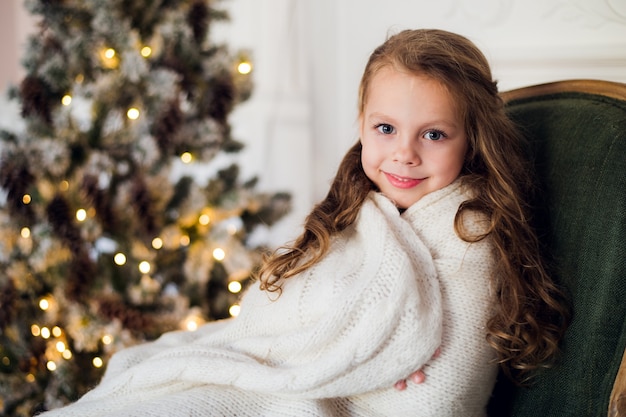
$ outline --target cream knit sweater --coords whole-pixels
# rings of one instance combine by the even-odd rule
[[[466,199],[458,182],[424,197],[400,216],[391,201],[373,192],[364,205],[355,224],[335,239],[327,256],[313,268],[286,281],[279,299],[254,287],[243,298],[238,318],[211,323],[194,332],[171,332],[150,343],[123,350],[114,356],[101,383],[74,404],[46,413],[44,417],[147,416],[427,416],[481,416],[495,380],[496,366],[489,362],[494,356],[486,343],[484,326],[490,311],[489,277],[492,257],[488,241],[469,245],[456,237],[452,224],[458,205]],[[392,384],[426,364],[427,381],[403,391],[395,391]],[[429,359],[440,345],[442,354],[430,363]],[[470,227],[482,228],[477,217]]]

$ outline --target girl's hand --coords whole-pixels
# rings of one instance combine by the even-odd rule
[[[425,381],[426,377],[425,373],[423,371],[423,367],[409,375],[409,377],[405,379],[397,381],[394,385],[394,388],[400,391],[406,390],[407,386],[407,380],[409,380],[416,384],[420,384]],[[437,358],[440,354],[440,348],[438,348],[433,355],[432,359]]]

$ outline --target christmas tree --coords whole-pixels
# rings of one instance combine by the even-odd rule
[[[0,131],[0,415],[28,415],[75,400],[98,382],[112,352],[176,329],[193,329],[203,322],[236,315],[238,294],[248,282],[260,260],[260,248],[253,247],[251,236],[260,225],[271,225],[290,209],[289,194],[256,192],[256,179],[240,180],[235,157],[216,163],[219,155],[236,155],[243,145],[231,136],[228,116],[236,105],[250,96],[251,88],[248,57],[209,40],[210,25],[228,17],[212,0],[26,0],[26,7],[39,20],[38,33],[30,38],[24,62],[26,77],[8,93],[20,105],[21,117],[13,128]]]

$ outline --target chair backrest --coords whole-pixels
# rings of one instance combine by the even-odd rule
[[[514,387],[505,381],[499,380],[490,405],[490,417],[626,416],[626,219],[626,84],[589,80],[572,80],[540,85],[502,93],[511,117],[519,125],[530,141],[530,155],[535,163],[540,190],[536,215],[540,237],[554,263],[556,279],[568,290],[574,316],[562,344],[563,354],[557,365],[539,374],[534,384],[527,388]]]

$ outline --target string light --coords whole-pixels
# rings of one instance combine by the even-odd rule
[[[144,58],[148,58],[152,53],[152,49],[148,46],[144,46],[141,50],[140,52],[141,54]]]
[[[76,219],[80,222],[82,222],[86,220],[87,216],[87,212],[86,210],[81,208],[76,211]]]
[[[60,327],[56,326],[52,328],[52,335],[58,338],[59,337],[62,335],[62,331]]]
[[[108,334],[102,337],[102,340],[103,344],[108,345],[110,345],[113,341],[113,336]]]
[[[42,327],[44,328],[41,328],[41,337],[44,339],[49,339],[51,335],[50,329],[46,327]]]
[[[114,256],[114,263],[120,266],[125,264],[126,262],[126,256],[122,253],[116,253]]]
[[[63,180],[59,185],[59,187],[61,191],[67,191],[69,188],[69,182],[67,180]]]
[[[112,48],[104,48],[100,53],[100,57],[103,65],[105,68],[112,69],[116,68],[119,64],[119,60],[116,55],[116,51]]]
[[[30,195],[28,194],[24,194],[24,197],[23,195],[22,200],[23,204],[27,205],[31,203],[32,199]]]
[[[236,304],[233,305],[229,307],[229,314],[233,317],[237,317],[239,314],[241,309],[240,305]]]
[[[163,241],[161,238],[157,237],[152,240],[152,247],[157,250],[162,248],[163,246]]]
[[[49,306],[50,308],[50,304],[49,302],[46,298],[42,298],[39,302],[39,308],[44,311],[48,310]]]
[[[221,261],[225,259],[225,251],[221,248],[216,248],[217,249],[214,249],[213,253],[212,253],[215,260]]]
[[[72,97],[69,95],[64,95],[61,100],[61,102],[64,106],[68,106],[70,105],[72,101]]]
[[[237,67],[237,70],[240,74],[245,75],[249,74],[252,70],[252,65],[250,62],[246,61],[243,61],[239,63]]]
[[[187,235],[182,235],[180,238],[180,242],[181,246],[188,246],[190,243],[190,237]]]
[[[68,349],[67,349],[62,352],[62,357],[67,360],[71,359],[73,355],[71,351]]]
[[[201,214],[199,217],[198,221],[200,224],[205,226],[209,224],[210,222],[210,216],[207,214]]]
[[[230,292],[235,294],[240,292],[242,288],[242,286],[240,282],[238,281],[230,281],[228,285],[228,289]]]
[[[27,227],[23,227],[20,232],[21,237],[26,239],[26,238],[30,237],[30,229]]]
[[[52,372],[56,370],[57,368],[57,366],[55,362],[53,361],[48,361],[46,365],[47,369]]]
[[[92,361],[93,366],[97,368],[101,368],[103,365],[104,364],[102,359],[99,357],[94,357]]]
[[[138,267],[140,272],[144,274],[148,274],[150,272],[151,268],[151,266],[149,262],[147,261],[143,261],[141,262],[140,262]]]
[[[133,120],[135,120],[139,118],[140,112],[136,107],[132,107],[128,109],[127,114],[128,119]]]
[[[33,336],[37,337],[41,335],[41,329],[38,325],[34,324],[32,325],[31,326],[31,332]]]
[[[187,164],[191,162],[193,158],[191,153],[189,152],[183,152],[185,153],[181,154],[180,158],[183,163]]]

